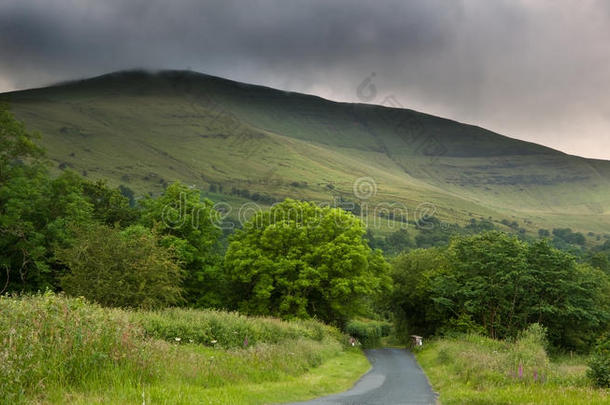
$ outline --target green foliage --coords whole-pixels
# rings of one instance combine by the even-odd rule
[[[598,252],[592,254],[588,259],[588,261],[592,266],[601,270],[606,274],[610,275],[610,257],[607,252]]]
[[[65,387],[78,386],[88,379],[97,377],[118,367],[128,369],[141,380],[150,372],[148,361],[151,351],[140,330],[129,323],[125,314],[105,310],[80,298],[70,299],[50,293],[42,295],[23,297],[0,296],[0,355],[0,403],[19,403],[43,394],[51,387],[61,385]]]
[[[519,323],[518,305],[523,296],[521,281],[526,272],[525,246],[515,238],[499,233],[488,233],[472,237],[455,238],[447,252],[450,268],[444,280],[437,280],[435,300],[441,299],[448,303],[447,309],[458,314],[464,313],[471,315],[474,320],[485,328],[490,337],[507,336],[513,335],[524,326]]]
[[[592,381],[595,386],[602,388],[610,388],[610,339],[606,334],[598,339],[593,355],[590,358],[588,362],[589,369],[587,371],[587,375]]]
[[[98,221],[103,223],[127,225],[133,221],[136,215],[126,199],[116,190],[109,189],[103,182],[91,183],[83,180],[73,172],[67,170],[54,178],[50,176],[42,160],[42,150],[34,144],[37,135],[26,131],[24,125],[16,120],[6,109],[0,108],[0,221],[0,291],[39,291],[58,288],[59,276],[65,270],[54,260],[53,249],[68,247],[73,241],[72,229]]]
[[[345,328],[346,333],[354,337],[361,343],[364,348],[372,348],[380,346],[382,337],[388,337],[391,333],[391,324],[387,322],[367,320],[353,320],[348,322]]]
[[[92,219],[93,208],[90,202],[83,195],[83,187],[80,178],[71,172],[64,172],[59,177],[51,179],[43,168],[31,166],[15,171],[9,180],[0,189],[0,264],[8,270],[6,275],[7,291],[38,291],[48,288],[55,289],[58,284],[57,275],[60,270],[53,258],[53,250],[55,246],[65,247],[69,244],[72,237],[70,228],[75,225],[90,223]]]
[[[16,120],[5,104],[0,104],[0,187],[4,186],[15,170],[19,170],[25,163],[32,162],[36,163],[36,159],[43,157],[43,150],[34,141],[41,137],[39,134],[26,131],[24,124]]]
[[[582,246],[585,244],[586,240],[583,234],[578,232],[574,232],[569,228],[557,228],[552,231],[555,241],[559,244],[563,243]]]
[[[200,310],[173,308],[168,308],[161,310],[149,312],[140,311],[132,314],[132,320],[143,328],[149,336],[173,342],[178,338],[183,343],[195,343],[213,347],[230,348],[243,348],[246,341],[248,346],[263,343],[276,344],[290,340],[301,339],[309,339],[317,341],[335,340],[345,342],[346,340],[337,329],[312,320],[302,320],[282,321],[275,318],[249,317],[237,313],[212,310]]]
[[[218,222],[218,213],[213,209],[212,204],[208,199],[201,200],[199,191],[177,182],[168,186],[164,193],[158,198],[148,198],[141,201],[141,223],[150,228],[154,227],[161,236],[161,244],[173,250],[186,272],[183,286],[186,303],[200,307],[221,307],[225,305],[227,292],[225,288],[225,282],[220,263],[218,239],[221,231],[215,226]]]
[[[513,369],[518,369],[520,365],[524,370],[536,370],[539,375],[549,368],[549,360],[546,351],[548,346],[547,333],[547,329],[538,323],[533,323],[524,330],[519,333],[511,348],[508,359],[513,365]]]
[[[362,222],[351,214],[336,208],[321,208],[312,203],[288,200],[272,207],[270,211],[257,214],[240,230],[235,233],[225,256],[225,267],[236,294],[237,306],[239,310],[249,314],[272,315],[286,318],[295,317],[304,318],[315,317],[330,323],[341,324],[351,317],[363,311],[367,300],[389,289],[388,266],[379,251],[372,251],[363,238],[365,231]]]
[[[392,303],[399,331],[405,336],[407,331],[427,335],[438,333],[450,334],[456,330],[471,331],[483,328],[488,336],[501,338],[512,337],[532,323],[539,323],[548,328],[549,341],[555,346],[585,350],[589,347],[596,335],[603,331],[609,320],[608,278],[602,271],[576,262],[572,256],[551,247],[546,240],[528,244],[508,235],[496,232],[490,232],[479,235],[454,238],[447,250],[416,251],[401,255],[394,261],[393,272],[395,286]]]
[[[390,256],[394,256],[398,254],[403,251],[408,250],[414,247],[414,243],[412,239],[407,230],[403,228],[396,231],[392,233],[385,238],[384,253]]]
[[[118,229],[96,224],[77,229],[73,246],[57,250],[57,257],[68,267],[69,272],[62,277],[61,285],[68,294],[75,296],[83,296],[104,306],[123,307],[136,307],[151,308],[175,304],[181,301],[180,283],[182,278],[181,270],[173,259],[172,253],[166,248],[160,246],[156,234],[141,226],[131,226],[122,231]]]
[[[129,199],[129,194],[125,197],[125,188],[112,189],[108,187],[105,181],[100,180],[94,183],[83,181],[83,194],[93,206],[93,216],[95,220],[110,226],[115,225],[128,226],[134,223],[139,213],[132,207],[133,195]]]
[[[408,336],[412,334],[427,335],[433,334],[438,326],[445,320],[442,301],[435,303],[430,296],[431,280],[441,278],[444,270],[448,264],[444,252],[436,248],[430,249],[419,249],[399,255],[392,261],[392,276],[394,283],[394,288],[388,304],[394,311],[398,335],[406,344]]]

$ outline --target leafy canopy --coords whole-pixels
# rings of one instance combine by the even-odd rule
[[[533,323],[539,323],[548,329],[549,340],[554,345],[569,348],[586,348],[596,336],[605,329],[610,319],[609,279],[602,271],[585,264],[579,264],[570,254],[554,249],[546,239],[529,244],[501,232],[489,232],[478,235],[455,237],[446,250],[415,251],[401,255],[394,261],[393,272],[395,287],[391,303],[398,320],[403,322],[411,333],[432,334],[459,328],[469,330],[484,330],[488,336],[496,338],[513,337]]]
[[[206,199],[202,200],[198,190],[178,182],[170,184],[162,195],[157,198],[148,198],[141,201],[141,216],[140,223],[149,228],[155,227],[161,237],[161,245],[172,248],[186,273],[183,284],[185,291],[185,298],[189,304],[201,307],[224,307],[224,282],[219,254],[218,239],[220,235],[220,229],[216,226],[218,222],[218,213],[214,209],[211,201]]]
[[[369,299],[389,288],[388,266],[380,252],[371,250],[364,238],[365,228],[361,221],[348,212],[337,208],[319,207],[313,203],[287,200],[272,207],[270,211],[256,214],[232,239],[225,257],[225,268],[233,288],[238,309],[247,313],[301,318],[316,317],[331,323],[343,323],[349,318],[361,312]]]

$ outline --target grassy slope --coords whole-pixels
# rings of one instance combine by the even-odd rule
[[[549,362],[545,355],[535,360],[537,353],[535,348],[495,341],[487,338],[471,336],[467,338],[453,339],[440,339],[426,344],[423,350],[416,353],[416,357],[429,378],[434,388],[440,395],[439,401],[444,405],[461,404],[540,404],[559,405],[610,404],[610,394],[608,390],[592,388],[585,374],[587,368],[583,357],[569,358],[559,358]],[[519,358],[525,363],[522,380],[517,379]],[[538,382],[533,382],[533,370],[538,370]]]
[[[113,403],[136,404],[146,403],[165,404],[256,404],[303,400],[349,388],[371,366],[361,351],[345,347],[346,338],[335,329],[314,321],[296,321],[286,322],[271,318],[248,317],[220,311],[173,309],[156,312],[104,309],[80,299],[71,299],[48,293],[43,295],[16,298],[0,296],[0,360],[0,404],[37,403]],[[250,340],[244,348],[246,336]]]
[[[358,351],[345,351],[327,360],[323,364],[297,376],[286,375],[267,380],[263,374],[259,381],[249,383],[229,384],[218,387],[208,387],[184,369],[194,372],[196,365],[190,364],[202,352],[192,348],[181,348],[182,354],[189,353],[193,356],[188,362],[172,360],[170,368],[166,371],[164,378],[141,386],[124,384],[120,381],[102,381],[89,385],[86,390],[66,391],[60,388],[50,393],[49,403],[63,403],[67,401],[74,404],[111,403],[134,404],[142,404],[145,398],[146,403],[159,404],[241,404],[248,405],[281,403],[306,400],[347,390],[371,367],[364,355]],[[244,361],[237,367],[261,372]],[[219,357],[217,352],[207,354]],[[233,362],[230,367],[237,365]]]
[[[515,140],[478,128],[408,110],[399,110],[367,105],[336,103],[314,97],[243,84],[190,72],[167,72],[157,75],[132,72],[111,75],[55,87],[7,94],[13,110],[29,127],[43,132],[43,142],[55,164],[63,163],[94,178],[109,178],[113,184],[125,184],[139,192],[161,192],[164,181],[181,180],[205,189],[211,183],[222,183],[225,191],[235,187],[272,195],[278,198],[291,197],[327,201],[340,194],[353,199],[352,185],[357,178],[365,176],[376,180],[379,193],[368,202],[400,202],[409,206],[411,222],[415,217],[416,206],[424,202],[432,202],[438,207],[440,216],[453,222],[464,222],[473,216],[530,220],[535,223],[528,228],[570,226],[581,230],[604,231],[610,223],[610,162],[589,160],[571,156],[540,146]],[[294,181],[308,182],[306,187],[291,186]],[[374,224],[379,229],[388,224]],[[331,193],[328,183],[336,188]]]

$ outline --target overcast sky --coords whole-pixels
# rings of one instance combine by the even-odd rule
[[[189,69],[242,81],[319,95],[333,100],[382,103],[386,96],[394,96],[402,106],[486,127],[506,135],[547,145],[575,155],[610,159],[610,0],[444,0],[398,1],[320,0],[298,1],[274,0],[212,1],[188,0],[0,0],[0,92],[27,88],[129,68]],[[360,84],[374,73],[375,97],[369,92],[357,93]]]

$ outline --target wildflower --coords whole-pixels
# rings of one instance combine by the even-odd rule
[[[217,342],[217,340],[213,340],[209,343],[214,344],[218,343]]]
[[[181,340],[181,338],[179,337],[175,337],[175,341],[178,342],[182,341]]]
[[[523,365],[521,364],[519,364],[518,375],[520,379],[523,377]]]

